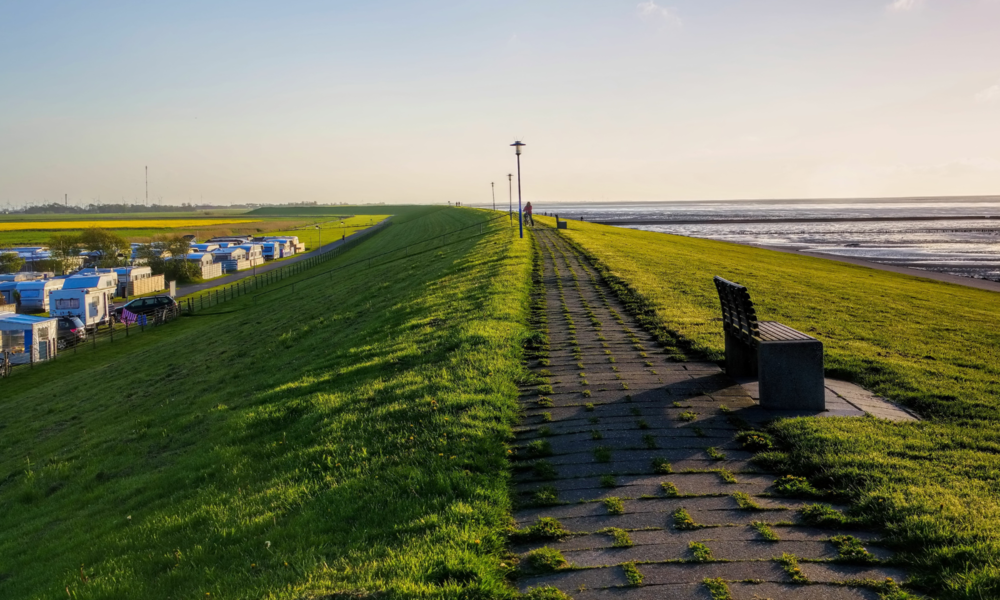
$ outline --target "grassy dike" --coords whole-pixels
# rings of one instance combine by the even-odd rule
[[[603,273],[666,340],[689,354],[722,359],[723,347],[718,300],[711,277],[719,275],[748,286],[762,320],[777,320],[814,335],[825,343],[827,375],[850,380],[916,409],[927,421],[903,425],[871,419],[791,419],[774,422],[773,429],[785,449],[757,456],[775,470],[809,476],[813,483],[845,495],[852,501],[852,514],[866,524],[881,526],[920,586],[938,598],[1000,598],[1000,365],[1000,294],[804,256],[796,256],[738,245],[575,222],[564,234],[594,259]]]
[[[0,598],[312,598],[335,592],[385,592],[388,597],[509,597],[504,534],[509,523],[508,470],[505,445],[517,416],[517,383],[525,377],[520,349],[527,332],[531,245],[500,223],[486,234],[382,266],[342,271],[257,300],[240,298],[121,343],[69,355],[0,383]],[[343,256],[299,277],[484,220],[483,211],[434,207],[400,216],[392,227]]]

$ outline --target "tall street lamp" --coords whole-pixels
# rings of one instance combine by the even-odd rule
[[[322,247],[321,234],[321,229],[320,225],[316,225],[315,227],[317,230],[319,241],[317,249],[319,251],[321,251]]]
[[[496,211],[495,200],[495,183],[491,181],[491,192],[493,203],[493,210]]]
[[[522,204],[521,182],[520,173],[520,156],[522,152],[522,147],[527,145],[519,141],[515,141],[511,146],[515,147],[515,152],[517,159],[517,164],[519,192],[519,232],[520,238],[523,238],[523,227]]]

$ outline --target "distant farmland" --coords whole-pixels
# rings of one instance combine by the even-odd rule
[[[133,242],[148,241],[155,236],[167,234],[194,235],[200,240],[219,235],[256,235],[278,231],[287,231],[311,225],[325,219],[302,217],[273,217],[261,218],[247,217],[242,213],[205,215],[194,213],[157,213],[114,215],[31,215],[32,219],[24,219],[25,215],[0,215],[0,247],[47,244],[52,235],[78,233],[87,228],[95,227],[112,230]]]
[[[181,218],[177,219],[160,218],[156,219],[107,219],[82,221],[78,220],[0,222],[0,231],[49,230],[79,230],[82,226],[109,229],[147,229],[193,227],[209,226],[225,224],[243,224],[260,221],[251,219],[203,219]]]

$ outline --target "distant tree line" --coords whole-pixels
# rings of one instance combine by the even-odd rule
[[[224,207],[220,206],[194,205],[187,203],[179,205],[163,205],[155,204],[148,206],[137,204],[89,204],[85,206],[70,206],[58,203],[51,203],[42,205],[26,207],[9,211],[12,214],[101,214],[124,213],[152,213],[175,212],[190,212],[196,210],[219,208],[233,208],[229,206]]]

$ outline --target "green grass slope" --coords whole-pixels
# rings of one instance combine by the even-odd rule
[[[3,381],[0,419],[0,598],[306,598],[344,590],[388,591],[392,596],[465,597],[510,595],[502,564],[508,515],[506,441],[517,415],[516,384],[524,375],[519,351],[526,332],[531,249],[505,226],[481,236],[378,267],[352,269],[298,284],[295,291],[235,300],[126,341],[60,359]],[[484,220],[481,211],[433,208],[417,210],[337,261],[349,261]],[[300,278],[337,265],[332,260]]]
[[[814,335],[824,343],[828,376],[848,379],[918,410],[928,421],[901,425],[872,419],[791,419],[773,425],[789,450],[762,456],[772,467],[809,476],[814,483],[845,493],[854,500],[854,513],[871,523],[885,527],[889,538],[912,567],[917,583],[945,598],[1000,598],[1000,387],[1000,294],[804,256],[796,256],[732,244],[574,222],[565,235],[595,259],[610,280],[647,312],[646,318],[684,351],[719,360],[724,350],[719,304],[711,277],[719,275],[747,286],[763,320],[777,320]]]
[[[400,215],[420,214],[427,207],[419,205],[369,205],[357,206],[339,205],[337,206],[315,206],[291,207],[269,206],[259,208],[246,212],[245,216],[326,216],[331,215],[335,216],[344,215],[383,215],[387,214]]]

